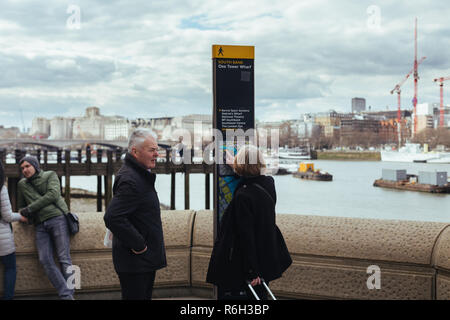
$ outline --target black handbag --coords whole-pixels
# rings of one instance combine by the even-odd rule
[[[79,220],[78,216],[74,213],[69,211],[70,212],[66,213],[55,203],[54,202],[55,207],[56,207],[62,212],[66,219],[68,228],[70,235],[74,235],[79,232]]]
[[[78,217],[75,213],[69,212],[68,213],[64,213],[65,216],[67,221],[69,231],[71,235],[74,235],[79,232],[79,221]]]

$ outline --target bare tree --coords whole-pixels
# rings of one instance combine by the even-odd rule
[[[417,133],[412,140],[412,142],[423,144],[427,143],[432,150],[438,145],[443,145],[448,148],[450,147],[450,130],[446,128],[439,128],[435,129],[431,128],[426,128]]]

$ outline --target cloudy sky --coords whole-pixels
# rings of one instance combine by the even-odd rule
[[[0,124],[11,126],[29,127],[34,117],[81,116],[87,106],[99,106],[104,115],[121,115],[129,118],[173,116],[195,113],[212,114],[212,75],[211,48],[212,44],[255,45],[255,94],[256,116],[258,120],[274,120],[296,118],[302,113],[334,110],[350,112],[352,97],[364,97],[373,110],[396,109],[396,97],[389,92],[412,69],[414,56],[414,18],[418,17],[418,57],[427,56],[419,68],[419,102],[439,102],[439,87],[432,80],[437,77],[450,75],[450,25],[450,6],[447,1],[390,1],[324,0],[236,1],[198,0],[194,1],[68,0],[29,1],[25,0],[2,0],[0,4]],[[413,95],[413,82],[411,78],[402,87],[402,106],[410,109]],[[450,103],[450,81],[444,99]]]

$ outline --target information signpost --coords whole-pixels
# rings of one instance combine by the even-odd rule
[[[225,162],[225,149],[235,156],[237,150],[237,146],[234,140],[237,132],[238,137],[250,129],[254,129],[255,124],[254,103],[254,46],[212,45],[213,73],[213,128],[222,135],[215,136],[216,163],[214,171],[214,239],[217,235],[217,229],[223,214],[233,195],[234,190],[239,182],[239,178]],[[227,137],[233,136],[233,141],[226,141]]]

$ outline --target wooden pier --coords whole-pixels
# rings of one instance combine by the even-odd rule
[[[92,161],[93,155],[89,147],[85,150],[77,149],[77,159],[71,159],[71,153],[74,150],[56,150],[56,162],[49,162],[49,150],[34,150],[31,154],[38,158],[42,171],[51,170],[56,172],[61,182],[63,175],[65,178],[65,183],[61,187],[67,204],[70,210],[70,178],[73,176],[97,176],[97,211],[101,212],[103,208],[102,202],[106,208],[109,204],[112,198],[113,174],[114,176],[123,164],[122,155],[124,151],[120,149],[115,150],[107,149],[106,150],[100,149],[95,150],[96,162]],[[156,166],[152,171],[158,174],[171,174],[170,207],[171,211],[175,209],[175,179],[176,173],[184,173],[184,209],[190,209],[190,174],[205,174],[205,209],[211,209],[210,186],[210,176],[213,172],[215,166],[202,163],[193,163],[192,158],[192,152],[189,152],[190,160],[185,164],[174,164],[171,160],[171,154],[170,149],[166,149],[165,155],[158,159]],[[19,181],[23,176],[20,171],[19,163],[20,159],[28,153],[24,150],[16,150],[14,155],[15,163],[7,163],[6,160],[7,155],[5,150],[0,149],[0,157],[5,168],[5,174],[7,181],[8,189],[13,210],[17,212],[17,185]],[[102,183],[104,184],[105,190],[104,197],[102,194]],[[106,157],[106,162],[102,162],[104,154]]]

